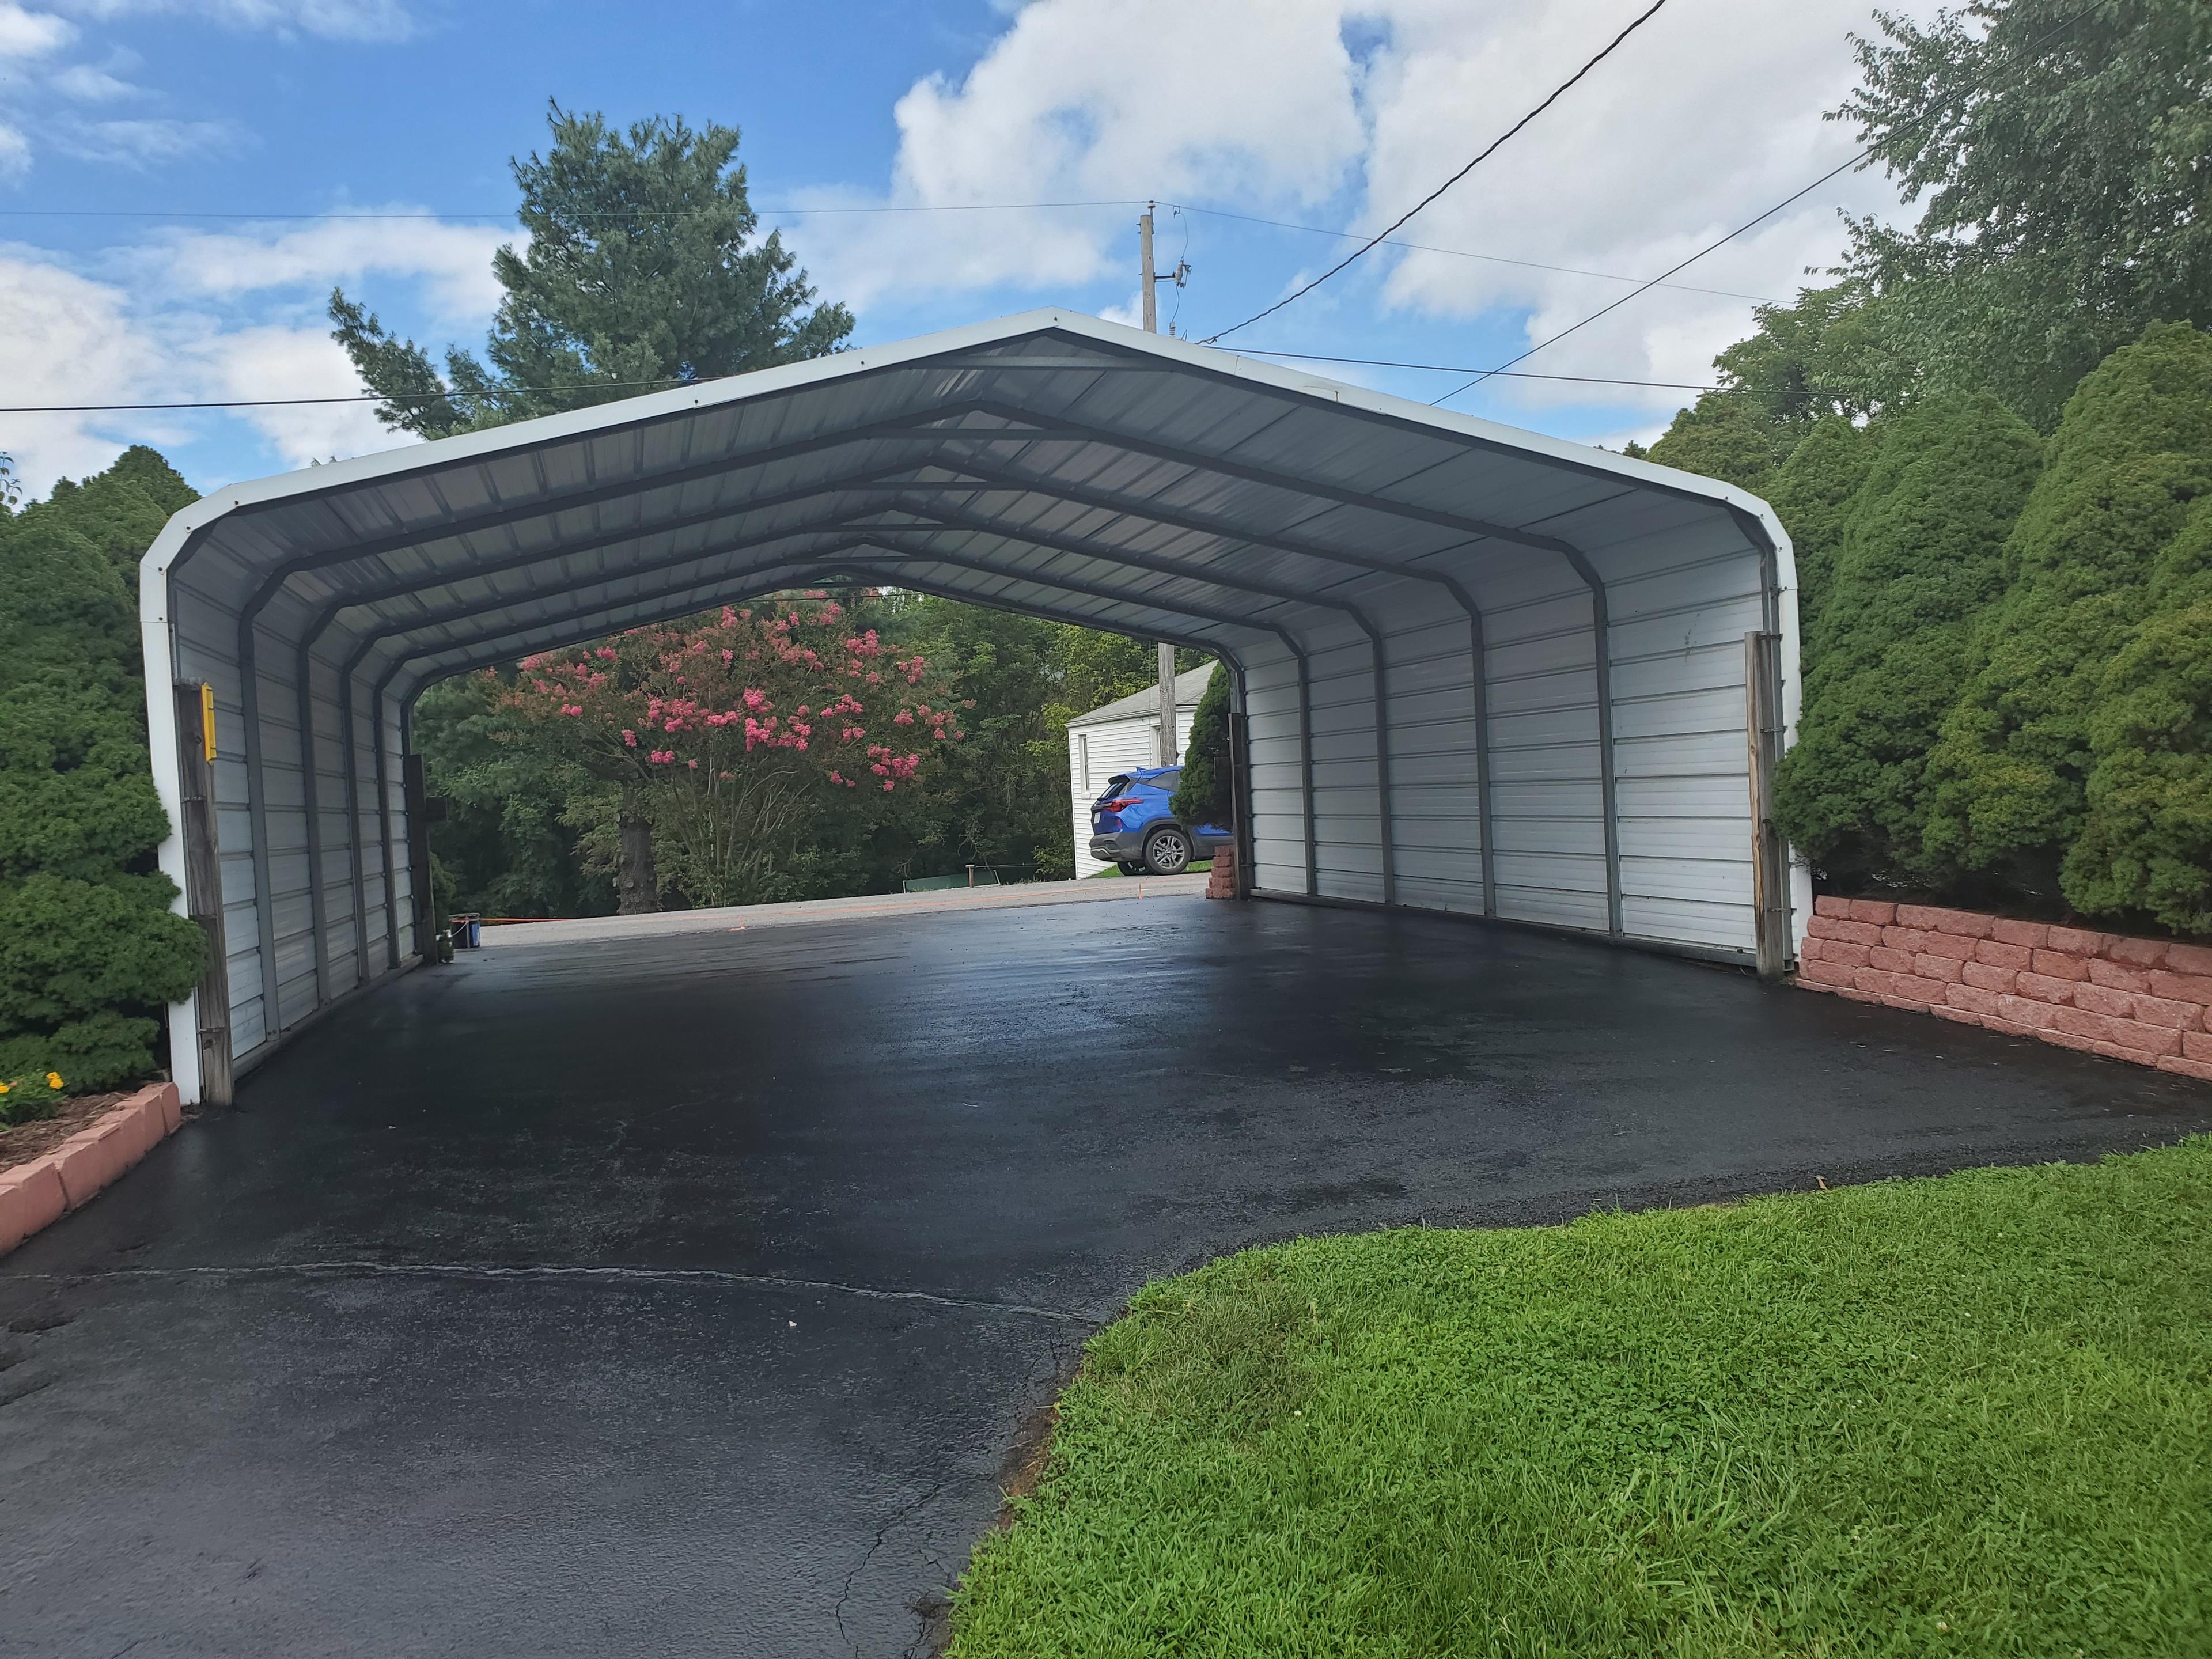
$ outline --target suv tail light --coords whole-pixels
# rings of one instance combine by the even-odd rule
[[[1113,812],[1140,804],[1140,798],[1132,797],[1121,797],[1099,802],[1094,810],[1099,812]]]

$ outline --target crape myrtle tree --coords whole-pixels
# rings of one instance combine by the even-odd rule
[[[812,304],[816,293],[775,231],[758,240],[736,128],[711,124],[696,131],[680,118],[652,118],[617,131],[598,114],[573,114],[550,106],[551,142],[546,153],[511,162],[527,246],[499,249],[493,271],[504,293],[482,361],[458,346],[447,349],[442,375],[422,345],[392,337],[362,305],[334,289],[329,307],[335,334],[368,388],[382,398],[376,412],[387,425],[431,438],[605,402],[665,384],[706,380],[812,358],[838,349],[851,333],[854,319],[842,304]]]
[[[1819,626],[1818,659],[1808,673],[1799,738],[1776,776],[1775,820],[1830,878],[1852,886],[1872,879],[1940,884],[1955,873],[1923,845],[1929,805],[1923,774],[1929,750],[1965,677],[1971,623],[2003,590],[2003,544],[2040,471],[2042,443],[2032,428],[1986,393],[1963,398],[1929,398],[1895,418],[1872,472],[1856,493]]]
[[[1934,789],[1927,834],[1930,851],[2029,894],[2056,895],[2062,861],[2086,825],[2087,779],[2094,762],[2091,727],[2106,698],[2106,678],[2146,618],[2160,554],[2182,534],[2197,504],[2212,490],[2212,337],[2180,325],[2151,329],[2139,343],[2116,352],[2081,381],[2049,447],[2048,462],[2007,544],[2008,592],[1984,614],[1976,630],[1967,679],[1929,763]]]
[[[947,677],[920,654],[900,655],[872,629],[855,629],[845,608],[818,590],[730,608],[693,624],[635,629],[592,647],[527,659],[502,703],[543,747],[621,792],[625,820],[653,825],[656,872],[699,906],[767,902],[787,896],[787,871],[805,828],[830,805],[861,794],[872,800],[917,785],[944,749],[965,737]],[[626,886],[620,895],[624,911],[653,908],[650,893]],[[629,860],[624,879],[648,879],[643,860]]]

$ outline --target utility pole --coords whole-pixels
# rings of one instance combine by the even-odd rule
[[[1158,647],[1158,765],[1171,766],[1177,757],[1176,702],[1175,689],[1175,646],[1163,641]],[[1157,283],[1153,252],[1154,222],[1152,207],[1150,203],[1139,220],[1142,321],[1146,332],[1158,332],[1156,292]]]

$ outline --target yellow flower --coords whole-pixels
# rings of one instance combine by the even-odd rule
[[[46,1077],[49,1089],[58,1090],[64,1086],[64,1080],[58,1072],[50,1071]]]
[[[0,1094],[4,1094],[10,1091],[11,1085],[3,1082],[0,1082]]]

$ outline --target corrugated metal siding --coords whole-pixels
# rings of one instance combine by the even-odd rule
[[[1793,626],[1783,544],[1758,503],[1718,485],[1065,313],[1047,313],[508,428],[222,493],[182,514],[149,556],[143,590],[165,614],[173,672],[217,689],[219,819],[236,1045],[249,1052],[415,950],[398,736],[402,710],[436,677],[780,587],[851,574],[1218,652],[1239,667],[1248,720],[1257,888],[1608,931],[1680,945],[1746,951],[1753,940],[1743,635]],[[297,662],[311,641],[312,774],[303,758]],[[240,616],[253,611],[251,682],[240,663]],[[1079,854],[1089,790],[1072,777]],[[337,681],[352,664],[349,721]]]

